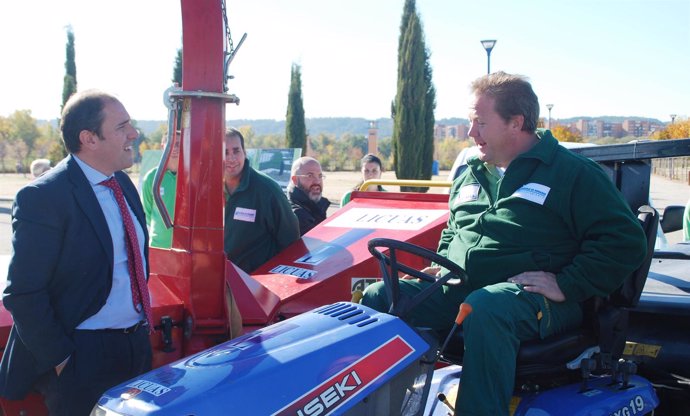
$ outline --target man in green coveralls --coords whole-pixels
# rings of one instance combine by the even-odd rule
[[[246,272],[250,273],[300,237],[298,221],[292,210],[287,198],[278,184],[268,176],[251,168],[246,156],[243,135],[237,130],[231,127],[225,134],[224,184],[226,198],[225,213],[224,246],[227,257]]]
[[[548,130],[536,130],[540,104],[530,84],[522,77],[499,72],[478,79],[472,84],[473,100],[470,111],[470,133],[479,149],[479,157],[468,160],[468,168],[454,181],[449,198],[450,217],[439,242],[438,253],[457,263],[467,272],[468,280],[460,286],[442,288],[411,312],[411,324],[443,331],[450,329],[461,302],[468,302],[474,308],[463,324],[465,348],[462,379],[456,407],[459,415],[507,415],[514,386],[516,358],[521,341],[542,338],[579,325],[582,319],[581,302],[593,296],[605,296],[617,288],[643,260],[646,248],[645,237],[636,217],[605,173],[595,162],[575,154],[560,146]],[[362,303],[381,311],[388,311],[389,303],[381,282],[365,290]],[[401,280],[401,291],[411,296],[428,284],[415,280]],[[433,266],[424,270],[432,274],[448,272]]]
[[[157,167],[150,170],[145,176],[142,185],[142,200],[148,226],[150,238],[150,247],[171,248],[173,228],[167,228],[155,203],[153,195],[153,187],[156,174],[158,168]],[[179,132],[173,136],[173,144],[170,155],[160,187],[160,194],[164,204],[168,211],[170,218],[174,218],[176,194],[177,173],[179,162],[180,139]],[[161,145],[163,149],[167,142],[167,134],[163,134]]]

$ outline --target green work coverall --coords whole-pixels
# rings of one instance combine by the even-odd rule
[[[155,203],[153,195],[153,185],[157,169],[155,168],[146,173],[142,183],[142,201],[149,231],[150,243],[150,247],[166,248],[170,248],[172,243],[172,236],[173,228],[167,228]],[[177,178],[176,174],[166,169],[160,187],[160,194],[164,204],[172,221],[174,218],[176,195],[176,188]]]
[[[300,238],[299,226],[297,218],[293,212],[286,196],[279,185],[270,177],[251,168],[248,160],[245,161],[240,184],[232,195],[226,195],[225,213],[224,246],[227,257],[243,270],[250,273],[292,243]]]
[[[468,281],[461,286],[443,287],[411,312],[410,323],[446,332],[451,327],[460,303],[464,301],[472,305],[473,311],[463,323],[465,349],[461,386],[456,410],[462,415],[508,415],[509,403],[513,391],[517,353],[521,341],[546,337],[578,325],[582,320],[581,302],[595,295],[604,296],[616,289],[629,274],[637,268],[645,256],[646,242],[638,220],[602,169],[594,162],[571,152],[559,145],[549,131],[538,131],[539,141],[533,148],[517,157],[501,176],[496,169],[475,158],[468,161],[468,167],[453,184],[449,198],[450,216],[439,243],[438,253],[460,265],[469,275]],[[506,279],[526,271],[554,272],[559,287],[567,299],[563,302],[554,302],[539,294],[526,292]],[[389,303],[382,284],[378,283],[367,288],[361,303],[387,312]],[[401,291],[409,295],[419,292],[427,283],[401,279]]]

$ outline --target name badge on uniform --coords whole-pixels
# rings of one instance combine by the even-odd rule
[[[513,195],[514,196],[522,198],[538,204],[543,205],[550,191],[550,187],[541,184],[533,183],[528,183],[519,188]]]
[[[236,220],[248,222],[255,222],[256,216],[256,210],[252,209],[237,207],[234,213],[233,219]]]
[[[455,200],[455,205],[466,202],[477,201],[480,188],[479,184],[470,184],[461,187],[459,192]]]

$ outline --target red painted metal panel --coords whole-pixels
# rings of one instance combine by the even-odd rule
[[[378,264],[368,251],[367,243],[371,238],[384,237],[409,242],[436,251],[441,231],[445,227],[448,217],[448,194],[386,193],[353,193],[354,197],[351,202],[258,269],[251,276],[229,278],[239,306],[245,325],[268,324],[277,320],[299,314],[325,304],[351,299],[353,291],[380,277]],[[422,268],[426,266],[417,258],[401,255],[400,260],[413,267]]]

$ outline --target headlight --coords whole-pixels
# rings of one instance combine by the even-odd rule
[[[96,405],[93,409],[90,414],[90,416],[122,416],[122,414],[108,409],[100,406],[101,405]]]

